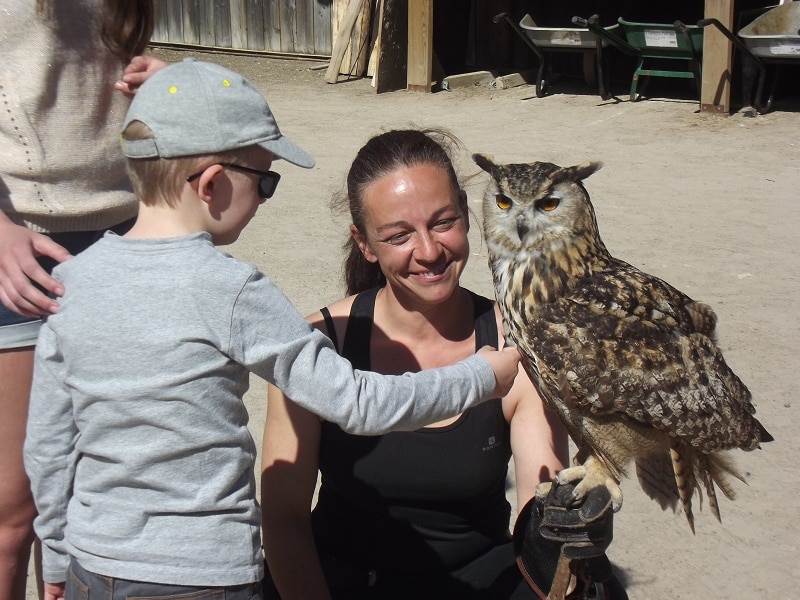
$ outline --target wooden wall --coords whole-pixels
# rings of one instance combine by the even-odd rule
[[[330,56],[332,48],[332,0],[157,0],[155,26],[152,42],[242,50],[260,51],[298,55]]]

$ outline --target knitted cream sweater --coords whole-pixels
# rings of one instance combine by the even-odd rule
[[[16,223],[44,233],[103,229],[135,216],[137,205],[126,176],[119,140],[120,127],[127,108],[127,99],[112,86],[122,73],[124,65],[106,50],[95,31],[96,0],[50,0],[51,14],[43,18],[36,13],[36,0],[3,0],[0,4],[0,210]]]

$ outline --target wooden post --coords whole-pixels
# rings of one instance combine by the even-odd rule
[[[408,82],[407,71],[408,49],[408,0],[382,0],[378,56],[373,82],[375,93],[381,93],[401,90],[407,87]]]
[[[408,0],[408,43],[407,66],[407,89],[413,91],[430,92],[432,84],[433,58],[433,0]]]
[[[701,112],[721,113],[728,114],[730,110],[730,100],[732,69],[732,44],[715,26],[709,26],[704,29],[703,39],[702,82],[700,108]],[[705,0],[704,18],[715,18],[723,25],[733,31],[733,0]]]

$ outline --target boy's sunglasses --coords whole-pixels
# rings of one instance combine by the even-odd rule
[[[232,169],[260,176],[258,187],[258,191],[259,197],[265,200],[272,197],[276,189],[281,177],[279,173],[272,171],[266,172],[230,163],[216,163],[221,166]],[[208,167],[200,171],[187,177],[186,181],[191,182],[198,178]]]

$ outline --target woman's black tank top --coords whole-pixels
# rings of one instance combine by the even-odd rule
[[[458,567],[479,555],[493,545],[507,538],[510,510],[505,494],[507,468],[511,453],[509,427],[504,418],[500,399],[495,399],[465,411],[456,422],[444,427],[426,428],[411,432],[394,432],[380,436],[356,436],[345,433],[335,424],[323,422],[320,442],[319,462],[322,479],[318,502],[312,514],[314,535],[319,550],[354,565],[382,571],[419,571]],[[377,288],[358,295],[353,304],[341,353],[358,369],[370,370],[369,347]],[[488,344],[496,346],[498,338],[494,307],[490,300],[473,294],[475,313],[476,349]]]

